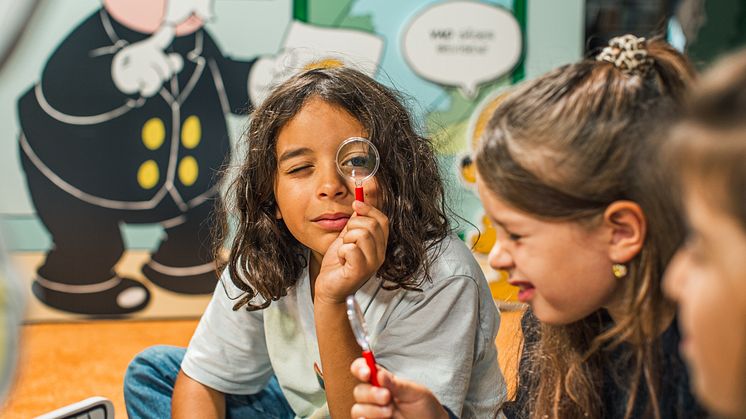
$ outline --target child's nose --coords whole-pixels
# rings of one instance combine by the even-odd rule
[[[507,270],[513,267],[513,263],[512,256],[504,249],[499,240],[495,242],[488,256],[488,260],[490,267],[496,270]]]
[[[320,171],[319,177],[318,194],[321,197],[334,197],[343,196],[349,192],[345,179],[340,176],[335,167],[331,167]]]

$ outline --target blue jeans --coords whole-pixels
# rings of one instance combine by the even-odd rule
[[[147,418],[171,418],[171,401],[175,382],[186,348],[161,345],[148,348],[136,356],[129,365],[124,382],[124,392],[126,409],[130,419]],[[284,396],[275,377],[272,377],[265,389],[259,393],[251,395],[234,395],[226,394],[226,418],[268,418],[275,419],[293,418],[295,415]]]

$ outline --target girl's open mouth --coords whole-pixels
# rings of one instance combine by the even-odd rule
[[[519,291],[517,297],[520,302],[526,303],[533,299],[535,292],[535,288],[532,283],[526,281],[510,280],[509,283],[514,286],[519,288]]]

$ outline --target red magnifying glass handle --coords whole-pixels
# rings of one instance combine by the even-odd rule
[[[357,201],[364,202],[364,194],[363,187],[361,186],[356,186],[355,189],[355,198]]]
[[[374,356],[372,352],[368,350],[362,352],[362,354],[370,371],[370,382],[373,386],[380,387],[377,376],[377,369],[376,362]]]

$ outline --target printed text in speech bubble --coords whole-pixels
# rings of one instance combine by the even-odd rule
[[[426,79],[439,84],[459,87],[463,95],[470,98],[476,97],[479,84],[496,79],[513,69],[520,59],[522,44],[521,30],[517,21],[511,13],[499,7],[471,1],[450,1],[429,7],[411,20],[403,35],[403,52],[408,63],[417,74]]]

